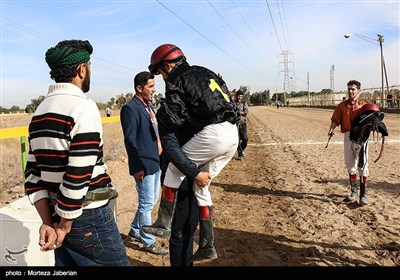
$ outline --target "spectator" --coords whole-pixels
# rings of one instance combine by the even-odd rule
[[[111,179],[107,173],[107,166],[103,161],[103,133],[100,113],[95,102],[85,95],[90,89],[91,66],[90,57],[94,49],[88,41],[76,40],[66,40],[60,42],[54,47],[47,50],[45,57],[47,63],[51,70],[50,75],[56,84],[50,85],[48,94],[36,110],[29,127],[29,154],[25,174],[25,190],[38,212],[42,220],[42,224],[39,229],[39,245],[43,251],[54,250],[55,266],[128,266],[129,262],[126,253],[126,249],[117,226],[112,208],[108,200],[116,198],[117,194],[111,183]]]
[[[108,105],[105,110],[107,118],[108,117],[112,116],[111,115],[111,111],[112,112],[110,107]]]
[[[164,255],[168,254],[168,250],[156,244],[155,237],[141,230],[143,226],[152,224],[151,215],[154,206],[158,200],[160,189],[160,155],[162,152],[161,145],[159,141],[157,123],[151,103],[154,94],[156,90],[154,76],[149,72],[145,71],[137,74],[134,79],[135,94],[131,100],[121,108],[120,116],[124,137],[124,142],[128,157],[129,168],[129,172],[134,178],[138,195],[138,208],[130,225],[130,230],[128,234],[128,238],[142,243],[146,251],[158,255]]]
[[[238,108],[240,113],[241,119],[241,121],[237,124],[238,128],[239,138],[239,144],[237,150],[238,155],[237,159],[239,160],[243,160],[244,154],[244,152],[247,146],[248,141],[247,130],[247,125],[246,120],[247,122],[248,107],[247,103],[244,99],[244,94],[242,90],[238,90],[236,93],[236,105]]]
[[[229,92],[230,101],[232,102],[235,102],[236,96],[236,89],[235,89]]]
[[[389,108],[394,108],[393,96],[390,92],[387,96],[388,109]]]

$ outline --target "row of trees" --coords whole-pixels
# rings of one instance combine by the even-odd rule
[[[29,104],[24,108],[26,109],[22,109],[18,106],[13,105],[10,109],[5,108],[0,106],[0,113],[33,113],[42,101],[44,100],[45,96],[40,95],[37,99],[32,99],[30,104]]]
[[[14,105],[9,109],[5,108],[1,106],[0,107],[0,113],[8,113],[6,114],[11,113],[17,112],[21,112],[25,111],[18,106]]]
[[[274,93],[271,98],[270,94],[270,90],[258,91],[251,94],[248,86],[240,86],[240,90],[244,91],[244,97],[245,101],[249,104],[256,105],[269,105],[277,100],[284,102],[284,93]],[[133,93],[124,93],[111,98],[107,103],[100,102],[96,102],[99,110],[104,110],[108,106],[115,109],[119,109],[130,100],[132,99]],[[40,96],[36,99],[32,99],[30,104],[29,104],[23,109],[17,106],[13,106],[9,109],[4,108],[0,106],[0,113],[11,113],[20,112],[33,113],[42,101],[44,100],[45,96]],[[160,101],[163,97],[163,93],[156,93],[153,98],[153,104],[156,108]],[[301,91],[303,92],[293,92],[289,95],[293,97],[298,96],[303,96],[309,93]],[[331,90],[322,90],[320,94],[325,94],[331,92]]]
[[[240,86],[240,90],[244,91],[244,99],[248,104],[257,105],[269,105],[278,100],[285,103],[285,95],[283,92],[270,94],[270,90],[259,91],[251,93],[248,86]],[[98,110],[104,110],[108,106],[115,109],[119,109],[130,100],[132,99],[134,93],[124,93],[111,98],[107,103],[97,102]],[[41,95],[36,99],[32,99],[30,104],[28,104],[23,110],[18,106],[13,106],[9,109],[0,106],[0,113],[13,113],[20,112],[33,113],[45,97]],[[296,92],[292,91],[291,93],[286,93],[286,98],[304,96],[308,95],[308,91],[302,91]],[[311,96],[324,95],[326,96],[333,93],[331,89],[324,89],[319,92],[310,92]],[[163,93],[155,93],[153,100],[154,105],[156,108],[158,104],[163,97]],[[380,94],[380,91],[376,90],[371,93],[363,93],[367,95],[362,98],[379,98]],[[394,98],[400,98],[400,90],[397,88],[391,88],[390,92]]]

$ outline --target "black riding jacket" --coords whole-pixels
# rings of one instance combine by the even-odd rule
[[[237,123],[240,119],[240,114],[238,109],[234,103],[229,101],[229,92],[225,83],[218,75],[206,68],[199,66],[190,66],[186,61],[176,68],[170,73],[166,83],[165,99],[161,102],[156,114],[159,127],[160,137],[163,147],[163,151],[171,162],[185,175],[190,179],[194,179],[200,171],[196,164],[191,161],[180,148],[186,142],[178,138],[176,134],[181,134],[184,129],[187,135],[188,129],[193,135],[208,125],[228,121],[232,123]]]

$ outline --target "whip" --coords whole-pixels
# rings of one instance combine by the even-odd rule
[[[329,135],[325,148],[327,148],[329,144],[331,137],[332,139],[333,133]]]

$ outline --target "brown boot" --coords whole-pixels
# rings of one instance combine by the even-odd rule
[[[200,214],[200,233],[199,248],[193,256],[193,261],[199,261],[209,259],[216,259],[218,256],[215,248],[213,244],[214,242],[213,226],[212,219],[212,206],[199,206]]]
[[[151,234],[158,237],[165,238],[169,238],[171,233],[171,226],[174,212],[175,208],[177,195],[176,194],[177,189],[172,188],[164,186],[162,192],[162,196],[159,207],[158,212],[158,216],[156,222],[151,225],[142,226],[142,230],[146,233]]]

